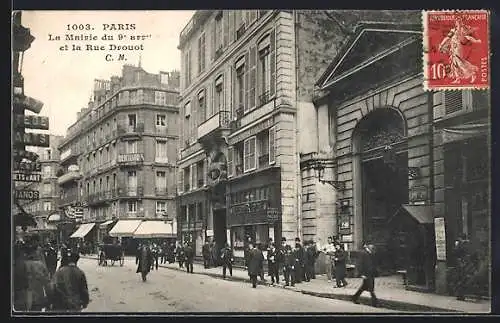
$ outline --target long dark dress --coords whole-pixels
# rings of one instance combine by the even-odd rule
[[[340,287],[346,285],[345,277],[346,273],[346,252],[342,249],[340,249],[335,251],[334,259],[335,263],[335,275],[337,286]]]
[[[149,272],[150,272],[153,262],[153,256],[151,250],[148,248],[143,248],[140,253],[137,270],[136,273],[141,273],[142,280],[146,282],[146,277]]]

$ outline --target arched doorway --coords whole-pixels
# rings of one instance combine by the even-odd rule
[[[354,170],[354,200],[358,229],[358,249],[363,242],[369,241],[376,246],[378,263],[377,267],[380,274],[388,274],[404,266],[405,258],[405,246],[408,235],[404,232],[412,230],[398,225],[398,229],[391,226],[393,216],[398,213],[402,205],[408,203],[408,158],[406,134],[406,122],[400,111],[394,108],[389,107],[375,109],[358,122],[353,134]]]

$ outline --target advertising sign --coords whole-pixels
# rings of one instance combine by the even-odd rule
[[[435,236],[436,252],[437,260],[440,261],[445,261],[446,259],[446,239],[445,222],[444,218],[440,217],[440,218],[434,218]]]
[[[16,128],[41,129],[39,130],[49,130],[49,118],[44,116],[32,115],[28,115],[16,114],[14,118],[14,123]]]
[[[14,144],[18,145],[22,145],[42,147],[49,147],[50,143],[49,144],[50,137],[48,134],[30,133],[24,133],[21,131],[16,131],[14,135]]]
[[[18,189],[19,190],[15,190],[14,195],[15,199],[22,200],[38,200],[40,196],[39,191],[30,190],[26,190]]]
[[[13,167],[15,171],[34,172],[40,172],[41,170],[41,163],[39,162],[14,162]]]
[[[27,182],[41,182],[42,177],[41,174],[35,174],[29,173],[17,172],[13,174],[13,177],[14,181]]]

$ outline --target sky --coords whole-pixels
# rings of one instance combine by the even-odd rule
[[[29,28],[35,39],[30,48],[25,52],[22,63],[22,74],[25,80],[24,90],[26,95],[45,103],[39,115],[48,116],[50,127],[48,133],[56,135],[65,135],[68,127],[76,121],[77,112],[87,105],[92,92],[94,79],[108,79],[114,75],[120,76],[122,67],[125,63],[136,65],[141,61],[141,65],[148,73],[157,73],[163,71],[180,70],[179,34],[192,17],[194,11],[169,10],[171,11],[22,11],[22,25]],[[142,50],[111,50],[111,44],[142,46]],[[77,41],[65,39],[66,35],[94,37],[98,40]],[[103,50],[86,50],[87,45],[105,46]],[[102,40],[104,34],[112,36],[114,40]],[[73,44],[80,45],[82,50],[72,50]],[[119,61],[119,54],[125,54],[126,61]],[[87,28],[87,23],[92,30],[79,31],[80,27]],[[146,36],[143,40],[131,39],[136,36]],[[114,60],[105,60],[109,53]],[[131,24],[135,24],[135,29],[131,30]],[[60,36],[61,40],[56,40],[56,36]],[[67,44],[69,50],[64,50]]]

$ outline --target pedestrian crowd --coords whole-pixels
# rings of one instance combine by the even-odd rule
[[[78,312],[87,307],[90,301],[86,277],[84,273],[77,265],[79,258],[79,252],[63,243],[59,251],[54,241],[42,244],[40,237],[35,234],[16,241],[14,248],[14,311],[45,312],[51,311],[62,312]]]

